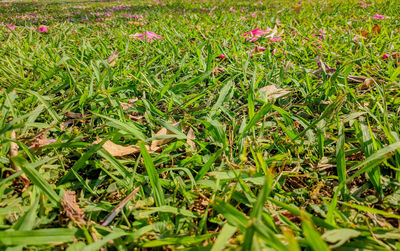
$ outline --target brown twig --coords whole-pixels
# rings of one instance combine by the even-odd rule
[[[132,197],[139,191],[140,187],[140,186],[134,190],[122,201],[106,216],[101,225],[105,227],[106,226],[110,223],[123,208]]]

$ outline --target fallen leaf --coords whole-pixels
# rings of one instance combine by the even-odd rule
[[[368,89],[372,87],[373,85],[374,87],[375,80],[372,78],[369,78],[365,79],[362,85],[360,85],[359,89],[362,90]]]
[[[12,158],[18,155],[18,151],[19,147],[17,143],[13,142],[14,141],[16,140],[16,134],[14,130],[12,130],[11,133],[11,140],[10,145],[9,156],[11,167],[15,169],[17,171],[21,171],[21,168],[12,161]],[[24,173],[20,176],[24,184],[24,188],[23,191],[30,183],[30,181]]]
[[[83,211],[79,206],[76,201],[75,191],[65,191],[64,193],[64,197],[62,198],[61,205],[62,205],[64,209],[64,213],[73,221],[80,224],[86,224],[86,218]]]
[[[129,116],[128,115],[129,119],[140,122],[142,121],[144,117],[139,115],[140,114],[136,112],[132,112]]]
[[[379,25],[375,25],[372,29],[372,34],[379,34],[380,32],[380,26]]]
[[[347,78],[347,81],[350,83],[363,83],[367,78],[368,77],[356,76],[349,75]]]
[[[219,67],[215,67],[211,72],[212,74],[217,76],[221,73],[225,73],[227,71],[224,69]]]
[[[116,51],[112,52],[106,61],[112,68],[116,63],[117,58],[118,59],[119,54],[118,50],[114,50]]]
[[[35,138],[32,144],[29,148],[29,149],[33,149],[33,150],[53,143],[57,140],[53,139],[48,139],[46,135],[46,134],[43,133],[38,137]]]
[[[77,113],[69,111],[68,110],[65,114],[66,117],[74,119],[79,119],[83,118],[82,114],[81,113]]]
[[[119,157],[132,154],[138,153],[140,152],[140,148],[137,146],[123,146],[116,144],[109,140],[107,140],[103,145],[102,147],[113,156],[115,157]],[[96,140],[92,143],[97,144],[99,143],[103,140],[100,138]]]
[[[271,101],[271,100],[275,100],[286,95],[290,93],[290,91],[283,89],[274,85],[269,85],[259,89],[261,99],[262,98],[264,98]]]
[[[161,145],[167,143],[173,139],[169,138],[167,139],[165,139],[153,140],[151,144],[150,148],[152,151],[156,151],[159,150]],[[168,135],[168,130],[166,128],[162,128],[162,129],[158,131],[155,135],[156,136]]]
[[[129,99],[128,103],[124,102],[119,102],[119,103],[121,106],[122,110],[127,110],[132,107],[133,107],[133,105],[138,99],[139,98],[134,98],[130,100]]]
[[[361,234],[360,232],[353,229],[343,228],[342,229],[338,229],[330,230],[326,231],[321,237],[326,241],[330,243],[335,244],[330,248],[335,248],[340,246],[347,242],[349,240],[357,237]]]
[[[163,139],[153,140],[150,147],[150,151],[156,152],[160,150],[161,150],[160,146],[173,140],[172,138],[167,138]],[[161,128],[155,135],[155,137],[158,136],[163,136],[165,135],[172,134],[172,132],[168,131],[169,130],[165,128]],[[177,126],[179,123],[180,122],[172,124],[173,126]]]
[[[191,150],[197,151],[197,147],[195,143],[192,141],[195,140],[195,136],[194,131],[192,128],[189,128],[187,135],[187,144],[193,149]]]

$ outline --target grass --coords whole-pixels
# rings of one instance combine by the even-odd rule
[[[400,91],[399,1],[376,1],[363,4],[356,1],[200,1],[51,1],[2,1],[0,11],[0,168],[0,248],[7,250],[65,249],[70,250],[181,250],[355,250],[400,250],[399,214],[400,204]],[[246,31],[271,28],[264,37],[252,42],[242,36]],[[143,39],[137,34],[150,31],[162,36],[151,40]]]

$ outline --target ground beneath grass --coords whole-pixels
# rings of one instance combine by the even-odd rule
[[[2,1],[0,5],[0,250],[181,250],[372,250],[400,250],[400,123],[400,19],[400,2],[396,1],[210,1],[149,0],[145,1]]]

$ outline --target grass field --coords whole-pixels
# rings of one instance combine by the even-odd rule
[[[260,1],[210,0],[84,1],[80,0],[0,2],[0,241],[0,250],[182,250],[380,250],[400,250],[400,15],[400,1]]]

